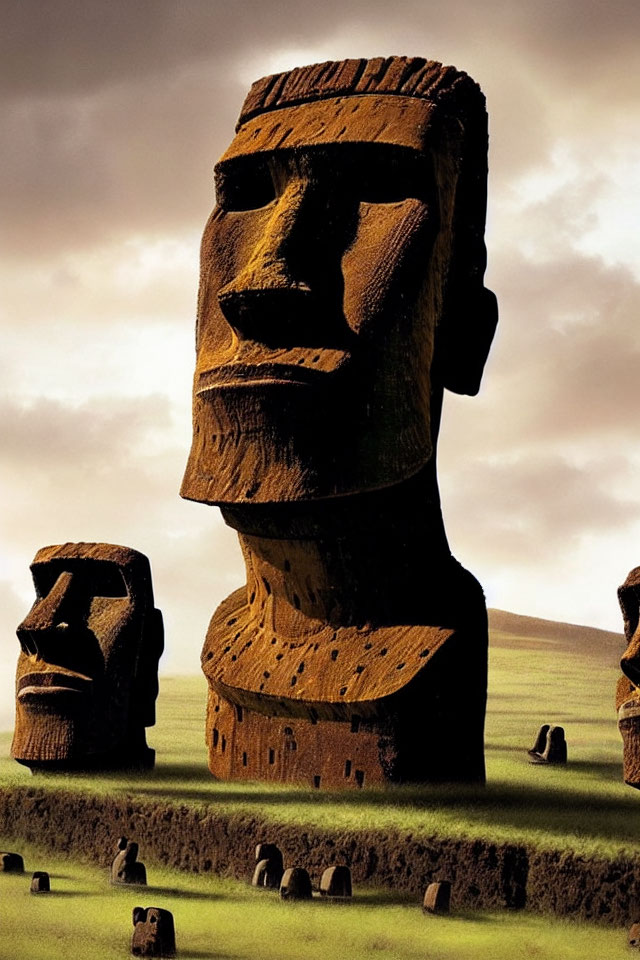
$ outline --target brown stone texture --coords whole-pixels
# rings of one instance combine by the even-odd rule
[[[616,707],[618,714],[618,725],[623,741],[623,777],[626,784],[640,789],[640,628],[639,623],[640,601],[640,566],[630,571],[624,583],[618,590],[618,597],[623,617],[625,638],[627,647],[622,655],[620,663],[623,674],[618,681],[616,691]]]
[[[154,724],[158,660],[163,648],[162,614],[154,606],[149,562],[143,554],[126,547],[101,543],[68,543],[39,549],[31,566],[36,595],[34,605],[17,630],[20,647],[16,677],[16,718],[11,756],[33,769],[63,770],[153,767],[154,753],[146,744],[145,728]]]
[[[206,731],[211,771],[217,778],[304,781],[315,787],[358,787],[389,781],[483,781],[483,730],[486,693],[487,629],[483,590],[450,556],[440,510],[435,458],[443,390],[476,394],[497,320],[495,296],[483,286],[487,159],[487,118],[482,91],[465,73],[422,58],[393,57],[312,65],[258,81],[247,96],[233,141],[215,168],[217,203],[203,234],[193,395],[193,440],[181,495],[222,508],[224,520],[238,531],[247,569],[247,585],[224,601],[212,617],[201,660],[210,688]]]
[[[640,923],[633,923],[629,930],[628,937],[628,942],[630,947],[640,948]]]
[[[133,912],[133,920],[134,930],[132,938],[131,953],[136,956],[168,958],[176,956],[175,924],[172,913],[168,910],[156,907],[134,907]]]
[[[111,866],[111,884],[120,884],[146,885],[147,881],[145,864],[137,860],[138,850],[138,844],[134,842],[126,842],[124,847],[120,840],[117,847],[118,852]]]
[[[281,899],[288,900],[303,900],[312,898],[312,889],[310,877],[306,869],[298,867],[285,869],[280,885],[279,891]]]
[[[451,884],[447,881],[439,881],[429,884],[426,890],[423,901],[423,909],[424,913],[445,914],[449,913],[450,908],[451,890]]]
[[[50,877],[47,871],[37,871],[33,873],[30,886],[30,893],[35,894],[50,892]]]
[[[640,856],[623,856],[607,859],[564,851],[540,850],[524,845],[463,838],[425,836],[385,830],[323,830],[269,823],[240,815],[222,816],[215,803],[199,807],[126,797],[104,797],[26,787],[0,788],[0,833],[7,837],[41,844],[44,839],[53,851],[69,856],[84,856],[107,868],[111,864],[114,835],[131,834],[144,838],[145,857],[151,862],[195,873],[213,872],[247,881],[252,869],[255,835],[269,835],[291,862],[303,864],[317,884],[327,863],[338,861],[350,867],[355,887],[363,884],[407,892],[420,904],[427,886],[445,876],[452,884],[451,909],[526,909],[569,917],[574,921],[593,920],[626,927],[637,921],[640,898]]]
[[[352,897],[352,891],[351,871],[346,865],[335,865],[327,868],[323,871],[320,881],[319,891],[321,895],[331,897]]]

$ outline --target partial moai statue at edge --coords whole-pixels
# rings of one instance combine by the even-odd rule
[[[623,777],[626,784],[640,789],[640,594],[640,566],[631,570],[624,583],[618,590],[618,597],[624,621],[624,630],[627,647],[621,659],[620,663],[623,674],[618,681],[616,691],[616,707],[618,715],[618,724],[623,742]]]
[[[155,724],[155,702],[158,691],[158,661],[163,649],[163,624],[161,612],[154,607],[150,565],[145,555],[126,547],[101,543],[69,543],[41,548],[30,565],[37,597],[32,609],[16,630],[21,648],[16,675],[16,717],[11,757],[33,769],[52,770],[139,768],[153,768],[155,752],[146,745],[145,727]]]
[[[247,585],[222,602],[211,620],[201,659],[209,688],[206,734],[211,772],[219,778],[302,781],[316,787],[345,787],[389,781],[483,781],[487,651],[486,609],[480,584],[450,555],[441,515],[434,457],[444,388],[475,395],[498,318],[494,295],[483,286],[487,161],[487,119],[482,91],[465,73],[422,58],[394,58],[323,63],[255,82],[243,106],[235,138],[215,169],[217,203],[203,234],[193,399],[193,443],[181,492],[188,499],[221,506],[224,520],[237,530],[247,566]]]

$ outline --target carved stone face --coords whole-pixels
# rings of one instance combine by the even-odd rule
[[[185,497],[212,503],[275,502],[322,498],[386,486],[414,474],[432,456],[431,377],[435,327],[451,240],[452,184],[439,188],[443,175],[431,125],[433,104],[423,100],[386,96],[353,97],[304,104],[258,116],[245,123],[216,169],[217,204],[205,229],[202,246],[194,401],[194,441],[182,491]]]
[[[154,609],[148,560],[136,551],[105,544],[67,544],[39,550],[31,567],[37,599],[17,631],[21,648],[16,675],[16,723],[11,755],[22,762],[80,761],[105,754],[123,744],[126,749],[144,741],[144,726],[154,723],[154,704],[157,693],[157,664],[163,645],[161,612]]]
[[[640,568],[633,568],[624,583],[618,590],[618,596],[623,616],[625,637],[627,648],[621,658],[620,663],[623,675],[618,681],[616,693],[616,707],[618,711],[618,724],[623,742],[623,775],[625,783],[640,789],[640,581]]]

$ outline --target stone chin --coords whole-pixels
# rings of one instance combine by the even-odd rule
[[[320,391],[308,385],[274,384],[262,387],[211,390],[194,396],[193,441],[181,489],[181,497],[213,505],[293,502],[323,500],[393,486],[413,476],[430,460],[433,451],[424,400],[418,388],[404,397],[392,396],[386,403],[374,394],[357,403],[358,391]]]

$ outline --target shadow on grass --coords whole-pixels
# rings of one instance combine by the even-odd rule
[[[55,899],[62,898],[68,899],[73,898],[85,898],[98,896],[102,896],[103,892],[93,891],[87,891],[81,890],[73,891],[57,890],[54,888],[49,891],[33,895],[34,897],[55,898]]]
[[[193,891],[176,888],[149,885],[144,887],[144,891],[155,894],[169,896],[179,899],[200,900],[212,901],[224,899],[221,895],[206,893],[198,891]]]
[[[395,809],[417,812],[441,810],[456,815],[470,823],[492,829],[497,824],[523,830],[534,828],[549,834],[567,835],[590,839],[637,843],[640,832],[640,804],[636,791],[624,792],[619,764],[606,761],[582,761],[562,767],[538,767],[535,774],[536,782],[512,783],[498,782],[482,787],[469,785],[405,786],[344,792],[327,792],[287,789],[217,790],[214,780],[208,792],[152,785],[136,788],[134,794],[158,801],[194,802],[207,808],[226,807],[231,815],[234,805],[241,805],[241,815],[258,817],[271,807],[328,807],[335,805],[342,811],[352,810],[364,819],[368,810],[373,818],[379,809]],[[576,772],[604,782],[613,779],[620,787],[620,795],[591,792],[572,786],[571,779]]]

